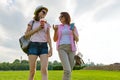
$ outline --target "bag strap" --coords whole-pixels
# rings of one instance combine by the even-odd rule
[[[78,44],[78,42],[76,42],[77,51],[80,52]]]
[[[33,27],[33,25],[35,21],[33,19],[32,23],[31,28],[32,26],[31,31]]]
[[[33,20],[32,19],[31,30],[33,29],[33,25],[35,21]],[[31,37],[30,35],[29,38]]]

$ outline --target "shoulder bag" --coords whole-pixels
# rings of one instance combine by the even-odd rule
[[[30,38],[26,38],[23,34],[23,36],[19,38],[19,40],[20,46],[23,52],[27,54],[28,54],[28,47],[31,41],[30,42]],[[32,26],[33,28],[34,21],[33,19]]]

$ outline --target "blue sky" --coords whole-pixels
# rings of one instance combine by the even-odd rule
[[[0,62],[11,62],[15,60],[16,59],[20,59],[21,55],[23,59],[27,59],[27,57],[20,49],[18,40],[20,36],[24,34],[25,30],[26,30],[27,24],[32,18],[33,17],[34,9],[39,5],[43,5],[47,7],[48,7],[49,11],[46,17],[47,20],[51,25],[60,23],[58,18],[60,13],[60,12],[65,11],[69,12],[71,16],[72,20],[75,24],[79,32],[79,36],[80,40],[78,44],[80,51],[83,55],[83,58],[87,64],[88,60],[91,60],[89,61],[96,63],[94,64],[100,63],[107,64],[111,64],[116,62],[120,62],[120,57],[119,59],[120,53],[120,14],[120,0],[52,0],[52,3],[51,0],[30,0],[32,1],[26,0],[2,0],[4,1],[0,1]],[[49,58],[50,62],[55,60],[60,61],[56,49],[54,41],[53,44],[53,56]],[[51,39],[53,36],[53,31],[51,27]]]

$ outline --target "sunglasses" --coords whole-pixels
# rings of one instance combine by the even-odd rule
[[[45,15],[47,13],[44,11],[41,12]]]
[[[58,18],[63,18],[64,16],[63,15]]]

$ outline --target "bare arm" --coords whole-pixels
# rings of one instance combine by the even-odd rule
[[[51,57],[52,55],[52,44],[50,34],[50,29],[48,27],[47,32],[47,34],[48,42],[50,49],[48,53],[48,56]]]
[[[35,33],[42,29],[40,25],[39,27],[34,29],[35,30],[32,30],[32,26],[30,25],[29,24],[25,33],[25,37],[27,38],[34,34]]]
[[[56,42],[58,38],[58,33],[57,32],[58,28],[57,24],[55,27],[53,24],[54,34],[53,38],[54,42]]]
[[[77,43],[79,40],[79,36],[77,32],[77,29],[75,27],[73,31],[72,29],[74,39]]]

